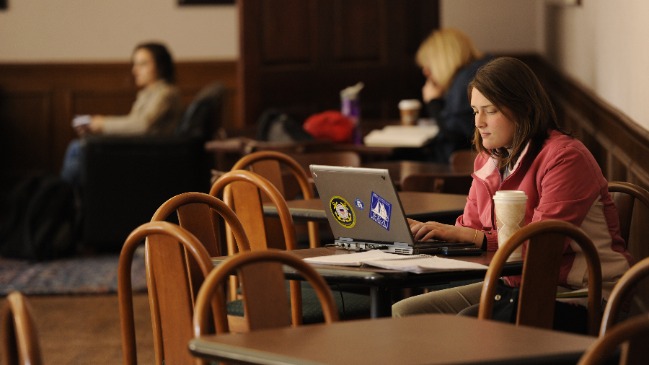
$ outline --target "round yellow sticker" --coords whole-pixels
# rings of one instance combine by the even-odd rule
[[[339,196],[333,196],[330,200],[330,209],[333,216],[339,224],[346,228],[351,228],[355,226],[356,220],[356,216],[353,210],[351,205],[343,198]]]

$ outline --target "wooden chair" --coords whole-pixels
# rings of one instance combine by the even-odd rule
[[[450,155],[449,159],[449,163],[454,171],[462,171],[473,172],[474,162],[478,152],[472,149],[468,149],[466,150],[459,150],[455,151]]]
[[[568,222],[556,220],[547,220],[531,223],[517,231],[506,244],[497,250],[486,273],[480,300],[478,318],[485,319],[491,319],[496,287],[506,260],[516,248],[529,240],[524,261],[517,313],[516,324],[551,329],[553,326],[554,312],[560,265],[566,238],[574,240],[581,248],[586,258],[588,266],[588,332],[595,335],[599,327],[601,310],[602,284],[601,266],[596,248],[588,236],[579,228]]]
[[[315,197],[314,188],[310,181],[310,176],[297,161],[287,154],[277,151],[266,150],[251,153],[243,157],[233,165],[232,170],[250,170],[262,176],[274,185],[285,199],[290,199],[295,198],[295,188],[289,190],[285,182],[284,171],[288,171],[293,178],[292,181],[297,183],[299,187],[299,193],[303,199],[311,199]],[[318,223],[310,221],[307,224],[308,239],[310,247],[318,247],[320,243]],[[272,240],[279,235],[279,231],[276,219],[265,217],[264,219],[269,222],[267,225],[268,240]],[[269,201],[268,197],[262,195],[263,201]],[[232,244],[229,248],[233,248]]]
[[[646,299],[646,295],[649,285],[649,258],[645,258],[631,267],[618,281],[614,287],[604,310],[600,332],[600,337],[604,337],[626,322],[621,318],[626,316],[633,317],[649,314],[649,303]],[[644,337],[636,337],[629,339],[625,354],[628,359],[632,359],[637,362],[645,364],[649,362],[649,355],[646,349],[646,344],[649,339],[649,333],[646,333]]]
[[[644,284],[644,280],[649,278],[649,258],[645,258],[631,267],[618,281],[614,287],[609,298],[603,314],[600,332],[600,336],[602,336],[619,322],[623,309],[630,309],[625,307],[630,304],[629,300],[637,299],[633,297],[639,289],[639,285]],[[644,307],[645,313],[649,313],[646,303],[640,307]]]
[[[194,333],[196,337],[207,334],[206,330],[209,318],[206,314],[212,297],[217,297],[216,306],[217,311],[215,315],[216,332],[220,334],[230,332],[227,320],[226,302],[222,296],[224,285],[228,276],[234,273],[238,275],[242,284],[245,311],[250,330],[274,328],[299,324],[291,321],[289,306],[285,292],[285,277],[282,265],[289,266],[306,279],[313,287],[322,306],[325,319],[325,323],[331,323],[339,319],[335,301],[328,285],[315,269],[298,257],[284,251],[275,250],[241,252],[228,258],[219,265],[206,279],[200,290],[196,303],[194,319]]]
[[[271,249],[292,250],[297,247],[293,220],[285,200],[275,186],[262,176],[246,170],[233,170],[223,175],[215,182],[210,191],[210,195],[217,196],[224,194],[223,199],[237,214],[249,238],[251,251],[261,251]],[[321,311],[311,305],[306,306],[307,310],[303,312],[302,288],[299,282],[291,281],[290,287],[293,323],[302,323],[303,317],[306,322],[312,322],[322,315]],[[266,232],[267,226],[264,220],[263,205],[261,197],[262,192],[270,199],[277,209],[279,217],[282,239],[277,241],[268,241]],[[344,314],[353,317],[363,316],[365,312],[369,313],[370,303],[369,297],[366,295],[341,291],[339,295],[343,297],[346,310]],[[236,299],[237,280],[231,280],[229,298]],[[282,245],[272,245],[278,242]],[[304,296],[311,299],[306,293]],[[311,300],[306,304],[312,304]]]
[[[36,326],[28,300],[21,292],[14,291],[8,295],[2,309],[0,317],[2,344],[0,357],[4,365],[38,365],[42,364],[42,358],[39,340]]]
[[[618,363],[628,365],[644,365],[649,363],[649,353],[646,348],[646,339],[649,338],[649,316],[645,315],[636,316],[616,326],[610,331],[600,336],[598,340],[585,352],[578,363],[578,365],[588,365],[611,364],[616,355],[620,357]],[[635,340],[638,345],[645,347],[640,347],[640,351],[634,352],[638,357],[631,358],[631,353],[630,346]]]
[[[646,239],[649,234],[649,230],[644,222],[649,218],[649,191],[637,185],[627,182],[611,181],[608,185],[608,189],[617,208],[619,217],[621,234],[624,239],[631,254],[636,260],[640,260],[645,257],[649,257],[649,245],[646,244]]]
[[[338,320],[338,311],[331,292],[326,282],[311,266],[299,258],[288,253],[276,250],[242,252],[228,258],[209,274],[199,292],[196,303],[193,321],[194,336],[198,337],[211,333],[213,327],[210,319],[214,318],[217,335],[230,332],[227,317],[227,304],[223,294],[227,278],[236,272],[242,285],[245,316],[249,330],[255,330],[293,326],[299,325],[295,322],[291,322],[291,314],[290,307],[285,294],[285,280],[282,266],[285,265],[293,268],[301,275],[306,278],[314,289],[321,305],[325,323],[331,323]],[[210,304],[214,304],[213,317],[209,313]],[[199,360],[199,364],[205,363]]]
[[[196,192],[187,192],[175,196],[169,199],[158,208],[152,217],[151,221],[165,221],[175,218],[179,225],[194,235],[207,250],[208,254],[212,257],[224,255],[224,245],[220,234],[221,219],[232,233],[238,246],[245,250],[249,250],[249,241],[239,219],[229,206],[219,199],[206,193]],[[154,278],[153,283],[163,281],[168,274],[167,263],[174,256],[177,263],[185,261],[189,272],[192,291],[191,294],[192,298],[196,297],[198,289],[203,282],[204,276],[200,268],[185,249],[179,250],[171,245],[161,245],[148,252],[148,258]],[[148,289],[154,293],[149,296],[153,324],[153,328],[158,331],[157,337],[163,339],[161,318],[166,316],[173,315],[162,312],[156,292],[156,286],[154,285]],[[161,270],[155,270],[156,267],[165,269]],[[178,267],[180,271],[184,267]]]
[[[215,196],[223,195],[223,201],[236,212],[250,240],[250,250],[256,251],[272,248],[287,250],[294,250],[297,245],[293,220],[285,200],[277,187],[268,180],[256,173],[245,170],[232,170],[219,178],[212,186],[210,190],[210,195]],[[279,217],[281,232],[281,238],[274,241],[269,241],[267,233],[268,226],[265,222],[263,208],[262,193],[276,206]],[[299,282],[291,281],[291,302],[293,306],[293,321],[301,324],[302,314],[301,290]],[[235,290],[239,286],[234,279],[230,285],[230,298],[236,298]],[[228,254],[231,255],[242,249],[242,247],[235,248],[228,240]]]
[[[127,237],[120,254],[118,266],[118,294],[122,339],[123,359],[124,364],[137,364],[131,276],[131,265],[136,249],[146,239],[145,252],[147,283],[153,325],[154,349],[156,357],[156,364],[178,364],[189,363],[193,360],[187,349],[187,341],[192,338],[191,324],[193,312],[194,300],[199,288],[193,287],[186,261],[190,257],[198,266],[202,275],[206,277],[213,267],[210,255],[204,245],[192,234],[178,225],[168,222],[156,221],[146,223],[138,227]],[[158,261],[152,259],[157,251],[171,253]]]
[[[460,194],[467,195],[471,186],[473,180],[471,175],[467,174],[448,174],[444,173],[440,174],[426,173],[421,173],[417,174],[411,174],[404,177],[401,182],[401,191],[412,191],[429,192],[453,194]]]
[[[361,166],[361,158],[358,152],[352,151],[323,151],[319,152],[313,152],[294,154],[290,156],[298,162],[310,177],[309,165],[313,164],[339,166],[348,166],[357,167]]]

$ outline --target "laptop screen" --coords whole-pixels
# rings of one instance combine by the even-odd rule
[[[397,192],[387,169],[382,169],[317,165],[311,165],[310,169],[319,195],[325,207],[325,212],[333,233],[337,239],[350,239],[356,241],[362,241],[392,244],[396,243],[409,245],[413,245],[413,238],[402,208]]]

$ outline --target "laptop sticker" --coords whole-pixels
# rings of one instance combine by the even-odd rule
[[[369,218],[374,221],[386,230],[390,230],[390,221],[392,208],[392,204],[374,192],[372,192],[371,197],[370,205]]]
[[[364,210],[364,203],[358,198],[355,199],[355,204],[358,209],[360,210]]]
[[[339,196],[333,196],[330,200],[330,208],[333,216],[337,222],[341,225],[346,228],[352,228],[356,223],[356,216],[350,204],[343,198]]]

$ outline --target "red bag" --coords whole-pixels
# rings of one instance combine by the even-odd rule
[[[316,139],[325,139],[340,143],[351,142],[354,128],[355,127],[353,121],[338,111],[334,110],[330,110],[324,112],[312,115],[304,123],[303,128]]]

